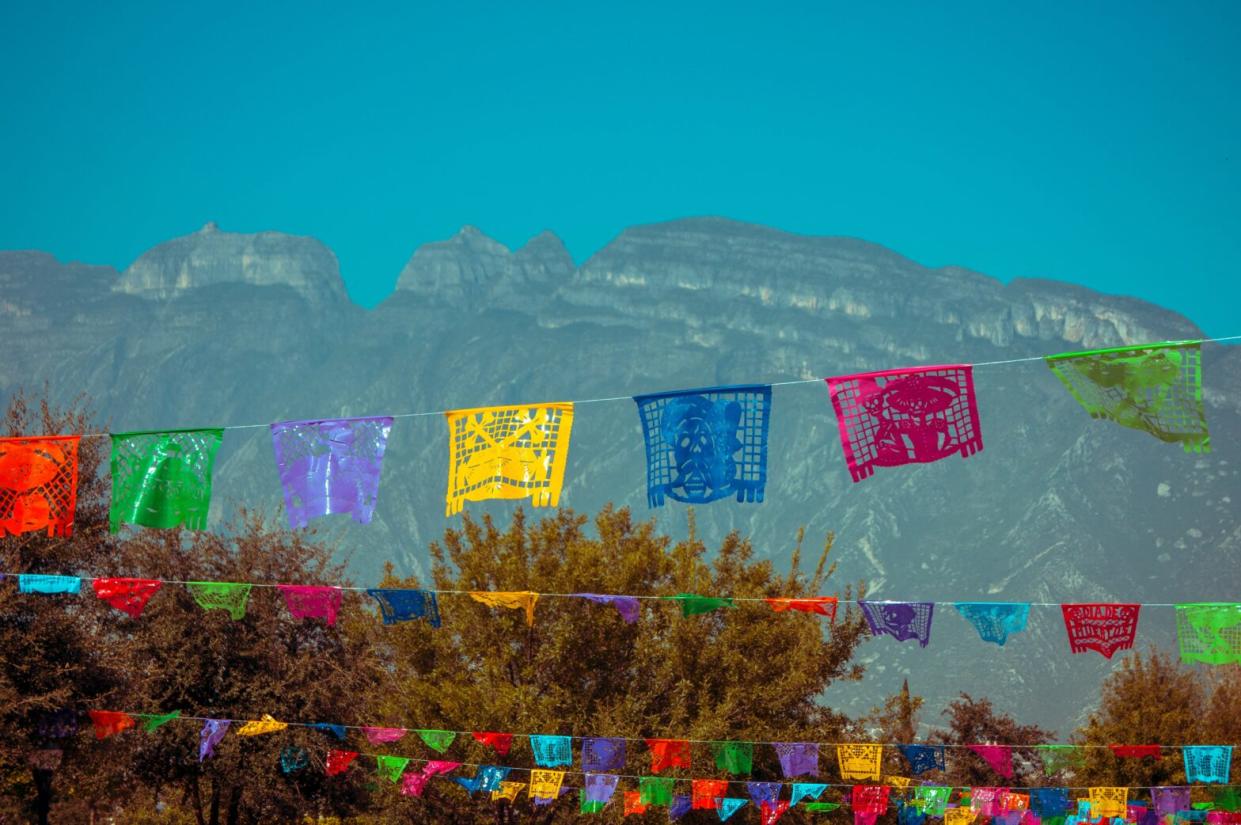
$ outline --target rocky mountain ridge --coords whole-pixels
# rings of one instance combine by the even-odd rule
[[[521,300],[524,291],[551,289],[571,279],[575,269],[573,261],[560,239],[549,231],[544,231],[514,252],[484,235],[475,227],[467,226],[451,239],[427,244],[417,249],[403,269],[396,286],[397,293],[413,295],[438,303],[493,302]]]
[[[806,237],[714,217],[629,228],[579,267],[550,232],[512,252],[473,228],[414,252],[392,296],[371,311],[349,303],[332,254],[311,239],[204,231],[157,246],[125,271],[58,262],[43,253],[0,252],[0,333],[11,357],[0,363],[0,393],[48,383],[62,398],[88,391],[113,430],[436,410],[493,403],[612,397],[660,389],[800,379],[923,363],[1008,361],[1061,351],[1200,336],[1190,320],[1149,304],[1052,281],[996,279],[955,267],[929,269],[884,248],[855,239]],[[972,458],[886,471],[855,485],[845,469],[825,387],[817,382],[775,388],[767,498],[761,506],[724,501],[696,509],[698,529],[709,542],[736,528],[752,537],[758,554],[784,565],[800,525],[813,537],[834,530],[840,583],[862,581],[876,598],[941,600],[928,649],[877,638],[863,649],[869,673],[861,685],[834,687],[826,699],[856,711],[876,704],[904,678],[936,708],[960,689],[993,696],[1001,706],[1066,733],[1110,663],[1095,655],[1070,656],[1058,609],[1035,608],[1030,629],[1001,648],[984,644],[947,604],[952,601],[1235,600],[1241,536],[1233,511],[1241,491],[1236,444],[1241,428],[1241,349],[1207,346],[1205,394],[1215,453],[1191,457],[1148,436],[1090,420],[1040,362],[977,367],[976,374],[985,450]],[[423,566],[426,545],[456,521],[443,517],[447,440],[442,418],[399,419],[392,433],[375,521],[365,527],[332,518],[324,526],[364,582],[389,558],[408,571]],[[647,510],[640,429],[631,401],[578,406],[562,504],[586,512],[614,500],[676,535],[687,529],[680,504]],[[241,502],[281,514],[280,492],[264,428],[228,432],[216,471],[213,529]],[[1148,607],[1140,624],[1140,642],[1171,643],[1172,611]],[[505,519],[515,505],[498,501],[469,508]]]
[[[252,234],[221,232],[216,222],[208,222],[198,232],[162,243],[143,254],[126,269],[114,289],[119,292],[164,300],[190,290],[221,283],[243,283],[259,286],[286,285],[308,299],[318,301],[345,299],[345,291],[335,254],[314,238],[292,236],[277,232],[263,232]]]

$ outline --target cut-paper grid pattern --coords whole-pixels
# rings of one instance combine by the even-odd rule
[[[762,502],[764,497],[767,474],[767,447],[771,410],[771,388],[768,384],[705,388],[636,396],[635,400],[642,425],[646,448],[648,504],[652,507],[662,506],[666,498],[688,503],[706,503],[731,497],[740,502]]]
[[[1108,818],[1125,817],[1127,812],[1128,787],[1090,787],[1089,794],[1090,813],[1092,817],[1103,817]]]
[[[957,602],[954,606],[962,616],[974,626],[982,640],[1004,646],[1009,636],[1026,630],[1031,605],[1025,603]]]
[[[446,513],[450,516],[461,511],[465,501],[529,498],[533,507],[556,507],[562,489],[574,410],[572,403],[544,404],[481,408],[449,411],[445,414],[449,429],[449,469]]]
[[[968,457],[983,449],[971,368],[968,364],[892,370],[825,379],[837,418],[840,437],[847,465],[855,483],[871,476],[876,468],[933,462],[954,454]]]
[[[846,780],[871,780],[876,781],[880,778],[882,758],[882,745],[876,744],[841,744],[836,747],[841,777]]]
[[[1184,746],[1183,751],[1184,766],[1188,782],[1217,783],[1223,784],[1229,782],[1232,753],[1232,747],[1221,745]]]
[[[819,772],[819,743],[777,742],[773,743],[784,777],[790,778],[802,775],[818,776]]]
[[[1198,342],[1168,343],[1069,353],[1046,358],[1048,365],[1074,397],[1093,418],[1109,420],[1126,427],[1146,432],[1162,441],[1181,444],[1186,452],[1201,453],[1210,451],[1210,440],[1204,413],[1201,380],[1201,351]]]
[[[859,604],[873,635],[890,635],[898,641],[917,640],[923,648],[929,643],[934,607],[934,602],[877,601],[859,600]]]
[[[582,768],[584,772],[620,771],[624,769],[626,761],[627,747],[626,739],[621,738],[603,737],[591,738],[583,738],[581,748]]]
[[[1135,639],[1141,604],[1095,603],[1061,604],[1062,612],[1070,644],[1071,652],[1076,654],[1092,649],[1110,659],[1116,651],[1131,648]]]
[[[49,536],[70,536],[73,528],[78,478],[78,436],[0,438],[0,537],[45,530]]]
[[[1182,661],[1215,664],[1241,663],[1241,603],[1193,603],[1176,605],[1178,645]]]
[[[549,768],[572,765],[572,756],[571,737],[559,735],[530,735],[529,740],[537,766]]]

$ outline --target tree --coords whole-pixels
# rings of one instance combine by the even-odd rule
[[[1141,787],[1186,784],[1183,755],[1177,745],[1234,744],[1241,738],[1241,666],[1212,667],[1183,665],[1173,654],[1153,647],[1147,653],[1130,655],[1101,685],[1099,705],[1075,735],[1075,741],[1086,746],[1084,763],[1075,775],[1075,784]],[[1117,758],[1108,745],[1157,744],[1166,746],[1159,758]],[[1235,810],[1239,803],[1233,788],[1219,786],[1210,796],[1198,790],[1195,801],[1212,800],[1219,810]],[[1238,754],[1234,753],[1232,775],[1236,777]]]
[[[1108,676],[1101,685],[1099,706],[1076,733],[1076,740],[1085,745],[1085,763],[1079,775],[1084,783],[1136,787],[1185,783],[1183,759],[1179,749],[1165,749],[1161,758],[1117,758],[1106,746],[1113,744],[1155,744],[1168,745],[1234,743],[1241,732],[1236,703],[1241,694],[1236,667],[1221,669],[1214,686],[1197,671],[1180,663],[1170,654],[1153,647],[1144,655],[1139,652],[1125,658],[1120,667]]]
[[[172,803],[191,812],[197,825],[290,821],[323,811],[338,815],[365,811],[371,802],[360,777],[328,778],[323,772],[323,753],[335,742],[315,731],[297,727],[252,738],[235,736],[239,721],[217,746],[214,757],[198,761],[201,718],[258,719],[266,713],[278,720],[356,722],[356,699],[378,681],[374,619],[363,611],[360,595],[347,591],[335,626],[317,618],[293,619],[277,589],[254,587],[241,620],[233,620],[225,610],[203,611],[184,587],[168,586],[156,595],[138,620],[113,612],[113,631],[122,639],[128,680],[115,709],[160,715],[175,710],[194,720],[176,720],[151,733],[125,734],[116,745],[128,748],[132,774],[149,788],[152,800],[163,800],[166,789],[175,791]],[[245,513],[226,533],[186,533],[180,530],[141,531],[125,542],[114,573],[179,581],[289,583],[349,586],[342,568],[332,562],[330,549],[314,542],[312,533],[271,529],[260,516]],[[305,748],[310,765],[286,777],[280,772],[280,756],[286,747]]]
[[[434,781],[423,800],[401,796],[395,785],[372,775],[376,746],[363,745],[354,730],[343,745],[298,725],[257,739],[226,735],[210,759],[197,760],[202,719],[257,719],[265,714],[291,722],[630,737],[627,777],[651,773],[645,737],[692,739],[693,767],[677,777],[722,777],[714,759],[715,742],[838,741],[859,737],[855,724],[826,704],[833,682],[861,677],[854,650],[869,634],[846,585],[835,621],[803,612],[775,612],[763,599],[815,596],[831,586],[830,535],[811,573],[801,572],[801,534],[787,575],[780,575],[735,533],[710,554],[691,526],[689,539],[675,542],[623,511],[607,507],[592,521],[564,510],[531,523],[520,510],[507,528],[467,516],[431,548],[433,585],[441,591],[442,629],[418,622],[382,627],[357,591],[348,591],[336,624],[291,618],[275,588],[257,586],[241,619],[200,608],[184,583],[198,581],[347,585],[343,570],[309,530],[294,534],[245,512],[219,534],[169,530],[107,530],[106,440],[83,440],[76,530],[70,538],[25,535],[3,543],[6,571],[79,574],[89,586],[80,597],[22,596],[0,604],[0,723],[8,740],[25,746],[1,765],[8,815],[91,823],[100,815],[127,821],[218,825],[344,815],[356,822],[551,822],[577,818],[577,799],[571,794],[543,808],[470,799],[457,785]],[[51,718],[84,723],[88,709],[182,715],[152,731],[127,731],[98,742],[86,731],[62,744],[63,762],[51,770]],[[135,619],[92,597],[88,582],[97,575],[154,578],[167,582]],[[44,403],[33,413],[19,396],[6,419],[9,433],[94,431],[84,407],[60,414]],[[469,590],[543,592],[530,626],[521,612],[487,607],[468,598]],[[504,760],[462,735],[444,758],[532,767],[525,740]],[[641,595],[641,621],[628,625],[611,607],[564,596],[582,592]],[[325,777],[322,756],[332,745],[368,753],[343,776]],[[773,749],[756,747],[752,770],[739,772],[736,781],[782,779]],[[278,760],[287,746],[307,749],[310,767],[285,776]],[[677,594],[736,597],[712,611],[695,614]],[[423,757],[429,753],[409,737],[384,751]],[[620,797],[600,821],[619,819]],[[416,579],[398,580],[389,573],[386,584],[418,586]],[[700,810],[685,821],[716,821]],[[917,704],[906,696],[906,720]]]
[[[1051,741],[1055,734],[1036,725],[1021,725],[1009,714],[996,712],[989,699],[975,698],[964,692],[943,711],[949,720],[948,729],[935,732],[929,741],[950,746],[945,777],[948,783],[960,787],[987,786],[1036,786],[1042,784],[1042,764],[1035,746]],[[1014,775],[1010,778],[1002,777],[979,756],[969,750],[968,745],[990,743],[1013,746],[1011,752]]]
[[[1208,684],[1211,690],[1202,721],[1201,738],[1202,743],[1241,743],[1241,665],[1230,665],[1211,669]]]
[[[849,608],[829,627],[826,619],[799,613],[775,613],[761,598],[818,595],[829,582],[830,536],[811,576],[799,572],[800,541],[787,576],[778,576],[769,561],[755,561],[749,542],[732,533],[709,560],[705,545],[693,535],[676,544],[656,533],[652,523],[635,523],[627,509],[606,508],[594,519],[595,537],[587,535],[585,518],[564,510],[531,524],[520,510],[503,532],[488,517],[479,522],[468,516],[431,548],[434,588],[444,591],[499,590],[567,594],[587,592],[644,595],[641,620],[627,625],[614,609],[578,598],[544,597],[538,601],[532,626],[520,611],[485,607],[463,594],[442,597],[443,628],[436,630],[418,622],[387,628],[383,637],[392,665],[369,705],[378,724],[411,728],[630,737],[625,776],[650,774],[650,756],[640,740],[648,737],[692,739],[693,777],[719,777],[709,743],[717,741],[840,741],[850,722],[821,702],[834,680],[859,678],[862,668],[851,661],[856,646],[868,635],[860,614]],[[387,810],[407,822],[566,821],[577,817],[577,800],[566,796],[544,809],[469,799],[461,788],[442,782],[429,784],[424,800],[405,800]],[[677,603],[663,598],[683,592],[755,599],[701,615],[682,616]],[[777,780],[782,776],[771,748],[755,747],[752,775],[737,779]],[[473,764],[501,761],[483,746],[462,736],[453,746],[453,758]],[[504,765],[532,766],[531,756],[519,737]],[[621,790],[600,821],[619,821]],[[416,579],[387,579],[385,586],[418,586]],[[645,816],[652,822],[667,818],[662,808]],[[569,773],[567,785],[583,781]],[[713,812],[700,821],[719,821]],[[842,602],[853,595],[846,586]]]
[[[122,677],[114,665],[113,651],[102,638],[93,613],[81,609],[81,600],[71,595],[12,595],[0,602],[0,699],[0,738],[8,745],[0,759],[0,778],[6,791],[3,804],[9,814],[47,823],[54,795],[54,777],[67,773],[78,799],[89,810],[92,798],[104,792],[93,766],[98,754],[72,735],[85,709],[120,684]],[[24,533],[0,540],[0,557],[4,572],[73,575],[100,569],[115,549],[107,530],[107,482],[101,470],[108,452],[105,438],[82,438],[79,445],[76,516],[71,535],[49,536],[46,531]],[[2,425],[5,437],[89,433],[97,430],[89,405],[81,397],[63,409],[51,404],[46,393],[34,401],[19,391],[8,403]],[[0,495],[0,519],[13,515],[14,500]],[[0,461],[14,455],[7,446]]]
[[[912,743],[916,741],[921,709],[925,701],[919,696],[912,696],[909,689],[908,679],[904,679],[900,692],[887,698],[883,707],[872,708],[868,716],[861,720],[861,724],[869,738],[875,741],[898,743]]]

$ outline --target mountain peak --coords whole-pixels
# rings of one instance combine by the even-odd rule
[[[115,287],[116,291],[157,299],[168,299],[194,289],[224,283],[246,283],[258,286],[288,286],[310,300],[339,300],[346,296],[336,257],[325,245],[313,238],[276,232],[238,233],[220,231],[217,222],[209,221],[197,232],[164,242],[147,251],[125,270]]]
[[[532,288],[559,284],[574,272],[573,261],[559,238],[546,229],[514,252],[474,226],[466,225],[449,239],[425,244],[417,249],[404,267],[397,283],[397,291],[451,303],[466,301],[496,302],[500,298],[519,301],[522,294]]]

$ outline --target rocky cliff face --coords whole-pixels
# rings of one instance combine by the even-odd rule
[[[115,287],[116,291],[156,299],[166,299],[193,289],[224,283],[242,283],[260,286],[288,286],[305,298],[316,301],[344,300],[345,292],[335,255],[317,240],[274,232],[247,234],[224,232],[212,221],[195,233],[168,241],[149,250],[127,268]]]
[[[610,397],[660,389],[811,378],[912,364],[1003,361],[1073,349],[1197,337],[1193,323],[1158,307],[1061,283],[1029,280],[1007,284],[958,268],[928,269],[881,247],[849,238],[813,238],[712,217],[630,228],[578,268],[549,232],[513,253],[473,228],[418,250],[405,268],[396,293],[371,312],[346,300],[330,253],[310,240],[286,238],[278,255],[254,237],[205,232],[155,248],[118,279],[112,270],[59,264],[39,253],[0,253],[0,335],[9,357],[0,363],[0,393],[48,381],[65,398],[86,389],[114,430],[433,410],[492,403]],[[1001,707],[1067,733],[1111,664],[1095,654],[1070,656],[1058,607],[1034,607],[1030,629],[1001,648],[984,644],[946,602],[954,600],[1143,601],[1235,600],[1241,537],[1234,510],[1241,494],[1236,443],[1241,432],[1241,350],[1215,346],[1206,352],[1207,412],[1216,452],[1193,457],[1142,434],[1090,420],[1040,362],[978,367],[976,377],[985,449],[974,457],[886,471],[855,485],[845,468],[825,387],[821,381],[775,388],[767,497],[761,506],[720,502],[697,509],[698,530],[711,542],[733,528],[752,536],[758,553],[783,566],[801,525],[814,537],[834,530],[840,583],[861,581],[875,598],[941,600],[928,649],[877,638],[863,649],[869,672],[860,685],[834,687],[825,699],[854,711],[868,709],[907,678],[935,709],[961,690],[993,697]],[[362,528],[340,519],[325,524],[364,582],[389,558],[408,571],[424,564],[426,543],[443,533],[447,438],[440,416],[397,420],[391,440],[375,522]],[[585,512],[613,500],[683,535],[687,513],[676,503],[648,511],[640,427],[631,401],[578,406],[563,504]],[[265,429],[228,432],[218,465],[213,527],[241,501],[281,513],[280,493]],[[1152,606],[1142,616],[1138,644],[1173,642],[1173,611]],[[515,505],[499,502],[470,507],[505,519]]]
[[[482,234],[476,227],[467,226],[449,240],[427,244],[417,250],[403,269],[396,287],[398,297],[412,296],[437,304],[468,306],[504,305],[515,301],[529,307],[528,296],[536,298],[550,290],[568,282],[574,271],[574,264],[563,244],[554,234],[545,231],[515,252]]]

